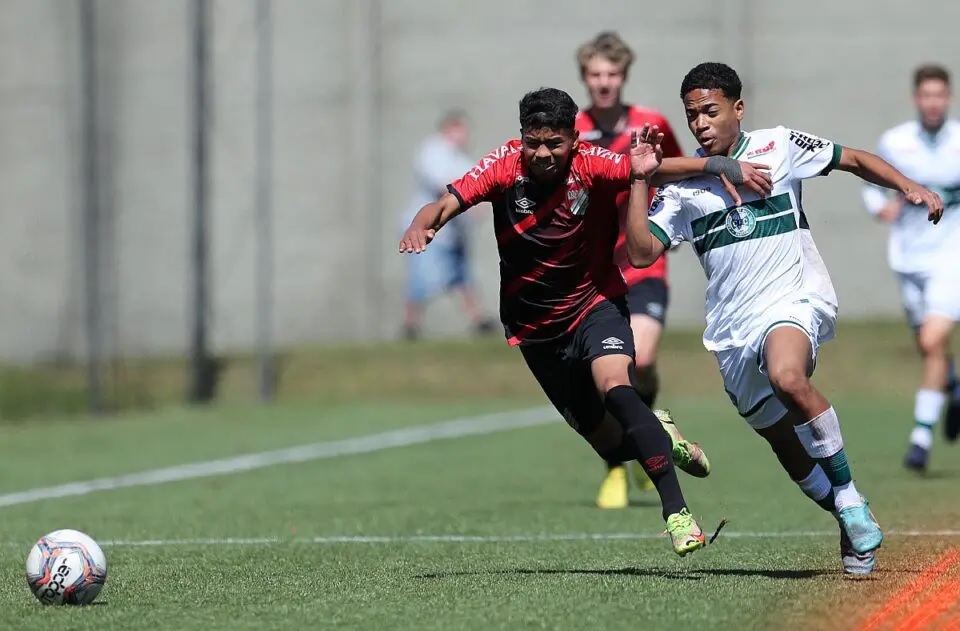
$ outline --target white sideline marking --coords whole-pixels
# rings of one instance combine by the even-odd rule
[[[462,418],[440,423],[424,425],[341,440],[315,443],[276,450],[149,470],[138,473],[31,489],[0,495],[0,507],[19,505],[50,499],[85,495],[96,492],[133,487],[154,485],[221,475],[231,475],[276,465],[301,462],[374,452],[392,448],[428,443],[439,440],[480,435],[546,424],[560,420],[553,407],[543,406],[529,409]]]
[[[284,544],[315,545],[360,544],[463,543],[507,543],[585,541],[629,541],[663,539],[666,535],[651,533],[560,533],[556,534],[483,535],[388,535],[384,536],[352,535],[284,538],[278,537],[159,539],[139,540],[104,540],[99,542],[102,546],[121,547],[227,546],[264,546]],[[807,538],[836,537],[837,531],[812,531],[782,531],[760,532],[741,531],[723,532],[719,538],[759,539],[764,538]],[[960,530],[911,530],[907,531],[889,531],[884,534],[896,537],[960,537]],[[8,542],[8,545],[24,545],[20,542]]]

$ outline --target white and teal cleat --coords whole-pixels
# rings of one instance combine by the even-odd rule
[[[838,512],[836,516],[849,541],[851,549],[857,553],[863,555],[879,548],[883,540],[883,534],[873,514],[869,509],[867,501],[863,497],[863,503],[846,507]]]

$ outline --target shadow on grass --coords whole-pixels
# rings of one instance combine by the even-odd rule
[[[806,580],[824,576],[840,574],[839,571],[805,569],[801,570],[774,570],[727,568],[684,570],[680,571],[654,568],[583,569],[538,569],[516,568],[517,569],[477,571],[425,573],[414,576],[420,579],[440,579],[471,576],[504,575],[584,575],[607,576],[632,576],[675,580],[696,581],[715,576],[754,577],[782,580]]]

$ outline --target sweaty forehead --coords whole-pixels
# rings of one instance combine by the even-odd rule
[[[698,109],[714,103],[718,104],[727,101],[725,94],[721,89],[695,89],[688,92],[683,98],[684,106],[689,109]]]

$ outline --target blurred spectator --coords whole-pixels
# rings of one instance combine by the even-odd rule
[[[408,339],[416,339],[420,336],[424,309],[428,301],[439,293],[451,291],[459,292],[463,307],[477,333],[486,335],[495,331],[495,322],[484,315],[472,282],[469,257],[469,217],[461,215],[450,222],[440,231],[423,254],[406,258],[408,263],[403,334]],[[402,219],[403,229],[407,226],[421,207],[440,198],[446,191],[446,185],[460,177],[474,166],[474,162],[466,153],[470,133],[468,117],[461,111],[450,111],[440,119],[437,132],[426,138],[421,145],[414,164],[415,192]]]

